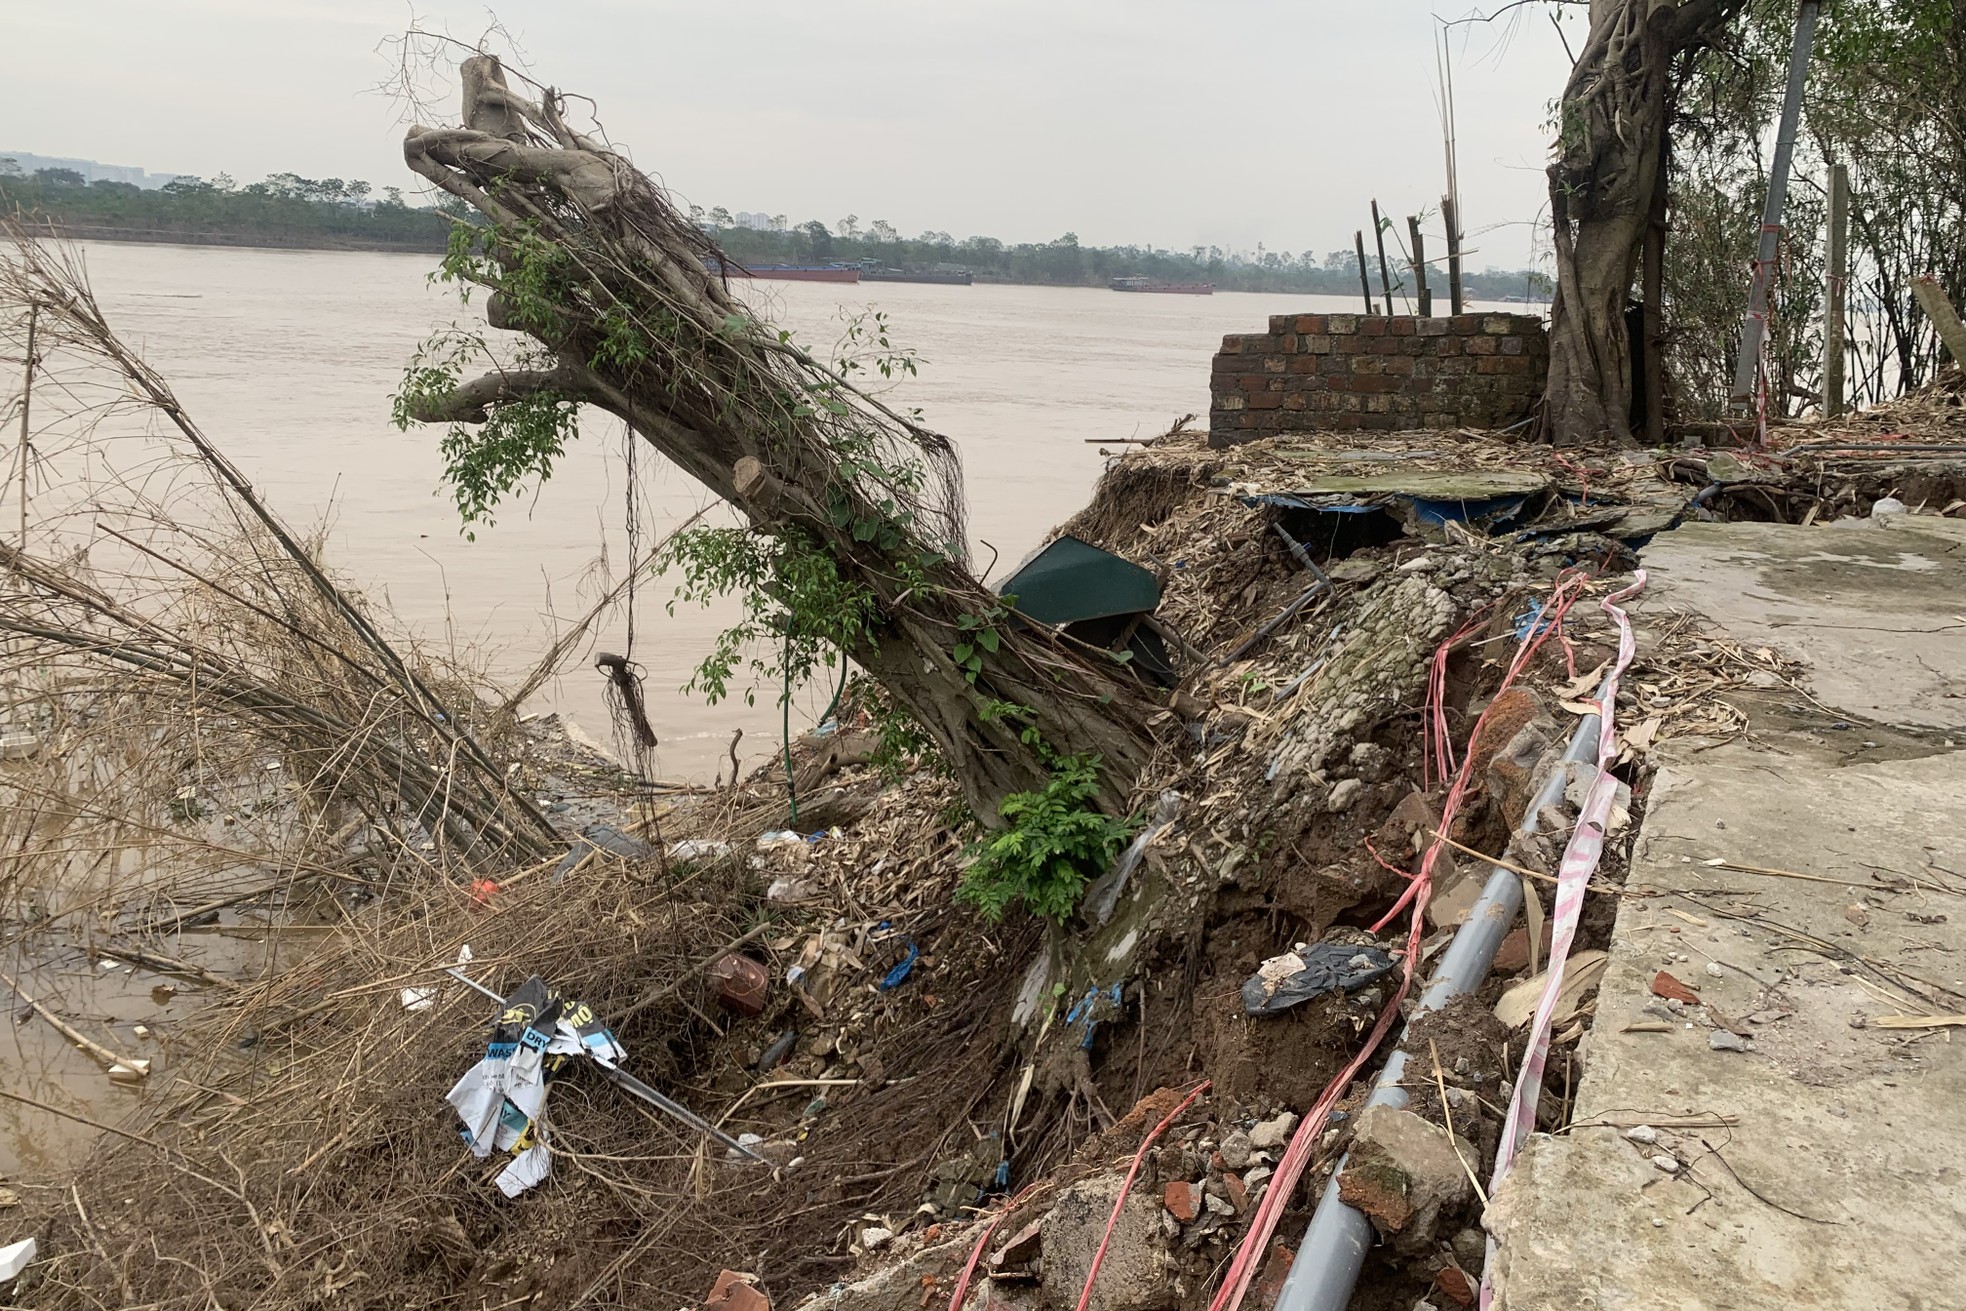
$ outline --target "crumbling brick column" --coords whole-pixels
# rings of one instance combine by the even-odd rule
[[[1541,318],[1529,315],[1475,314],[1431,318],[1325,314],[1271,316],[1268,333],[1227,335],[1212,365],[1210,446],[1223,447],[1291,432],[1507,426],[1525,417],[1544,389],[1549,347]]]

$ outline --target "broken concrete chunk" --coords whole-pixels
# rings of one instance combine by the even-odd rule
[[[1428,1249],[1438,1235],[1443,1215],[1474,1199],[1467,1164],[1476,1160],[1473,1146],[1410,1111],[1384,1106],[1369,1106],[1357,1120],[1352,1148],[1338,1179],[1341,1200],[1367,1214],[1381,1234],[1390,1237],[1400,1251],[1412,1253]]]
[[[1240,1130],[1233,1130],[1224,1136],[1219,1148],[1226,1169],[1238,1171],[1245,1169],[1249,1164],[1254,1145],[1248,1135]]]
[[[1298,1121],[1297,1114],[1285,1112],[1269,1120],[1260,1122],[1251,1128],[1248,1135],[1251,1146],[1258,1150],[1272,1150],[1281,1148],[1288,1143]]]
[[[1717,1028],[1709,1033],[1709,1045],[1712,1050],[1723,1051],[1746,1052],[1748,1048],[1748,1040],[1729,1030]]]
[[[1168,1311],[1179,1303],[1173,1280],[1168,1277],[1170,1260],[1160,1233],[1161,1206],[1153,1196],[1138,1192],[1128,1195],[1119,1210],[1102,1265],[1085,1311]],[[1047,1305],[1077,1307],[1122,1184],[1118,1175],[1104,1175],[1082,1181],[1065,1190],[1041,1222],[1044,1257],[1041,1287]]]
[[[1333,786],[1326,803],[1326,809],[1334,814],[1347,812],[1355,804],[1364,790],[1365,784],[1355,777],[1341,780]]]

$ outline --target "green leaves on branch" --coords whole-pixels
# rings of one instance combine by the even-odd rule
[[[1011,906],[1021,903],[1032,913],[1061,923],[1075,910],[1088,883],[1110,865],[1137,822],[1110,818],[1096,808],[1101,758],[1094,756],[1053,756],[1051,777],[1042,790],[1011,794],[999,808],[1009,827],[974,844],[969,850],[974,859],[957,888],[956,899],[975,906],[987,921],[1000,921]]]
[[[748,669],[760,679],[796,686],[867,638],[876,619],[875,597],[869,590],[842,577],[837,562],[799,529],[784,529],[770,536],[745,527],[698,528],[677,535],[657,562],[658,573],[676,568],[682,576],[668,607],[672,614],[678,602],[708,605],[720,596],[736,596],[743,610],[739,621],[719,634],[712,651],[695,670],[684,691],[701,692],[712,705],[730,694],[732,680]],[[755,688],[744,692],[747,705],[755,701]]]
[[[495,403],[483,424],[450,423],[440,444],[445,466],[444,474],[469,537],[471,524],[492,525],[494,508],[532,477],[544,482],[568,442],[578,435],[578,404],[547,390]],[[391,419],[400,430],[420,421],[418,415],[441,410],[459,385],[467,367],[487,356],[483,337],[454,329],[432,336],[411,359],[399,391],[391,399]]]

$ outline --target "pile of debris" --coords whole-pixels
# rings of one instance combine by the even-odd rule
[[[1550,960],[1551,886],[1569,819],[1595,789],[1595,768],[1558,763],[1619,647],[1614,620],[1590,602],[1625,584],[1633,548],[1687,518],[1803,504],[1725,489],[1807,485],[1819,516],[1870,507],[1903,486],[1841,477],[1819,456],[1677,456],[1549,451],[1470,433],[1418,433],[1363,451],[1314,437],[1216,451],[1176,433],[1118,461],[1042,563],[1047,610],[1026,615],[1165,668],[1154,760],[1133,797],[1140,832],[1068,924],[984,920],[952,900],[976,829],[932,759],[884,760],[864,701],[792,748],[792,788],[779,765],[705,794],[673,790],[657,811],[555,811],[554,783],[580,771],[549,724],[514,734],[515,778],[582,855],[482,887],[435,882],[367,901],[328,945],[234,996],[182,1036],[181,1080],[140,1135],[107,1141],[75,1190],[22,1190],[45,1254],[24,1276],[37,1305],[358,1305],[666,1303],[912,1311],[966,1304],[1154,1310],[1218,1305],[1225,1264],[1252,1300],[1275,1295],[1314,1202],[1328,1182],[1388,1240],[1373,1259],[1389,1304],[1469,1304],[1481,1272],[1480,1198]],[[441,1101],[500,1016],[445,971],[468,943],[474,979],[506,997],[535,973],[586,1004],[637,1077],[711,1126],[702,1133],[570,1064],[554,1110],[552,1174],[509,1201],[459,1142]],[[1720,698],[1732,688],[1793,675],[1777,661],[1684,632],[1634,667],[1620,696],[1610,831],[1557,1005],[1537,1124],[1564,1122],[1595,975],[1653,745],[1674,733],[1737,731]],[[1343,1079],[1470,917],[1500,857],[1529,890],[1529,913],[1496,955],[1496,978],[1417,1021],[1406,1038],[1405,1107],[1366,1106],[1368,1079]],[[1424,868],[1431,894],[1410,937],[1404,900]]]

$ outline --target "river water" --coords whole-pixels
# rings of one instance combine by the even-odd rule
[[[436,328],[477,317],[427,280],[429,257],[96,243],[84,250],[92,283],[114,327],[170,380],[182,403],[279,513],[300,528],[327,521],[329,565],[388,604],[421,639],[484,653],[507,676],[525,670],[598,593],[594,565],[604,555],[618,571],[627,557],[624,434],[601,415],[544,484],[468,541],[441,486],[436,430],[397,431],[388,421],[389,399],[413,350]],[[999,578],[1083,504],[1104,462],[1099,443],[1157,434],[1182,414],[1206,415],[1210,359],[1224,333],[1262,329],[1270,313],[1355,310],[1353,299],[1294,295],[1123,295],[1101,289],[759,282],[744,289],[751,302],[823,355],[840,334],[844,316],[875,307],[887,313],[894,342],[920,352],[921,371],[888,395],[955,439],[964,459],[976,558]],[[639,591],[633,654],[644,666],[662,777],[709,779],[734,727],[744,727],[749,766],[771,753],[780,730],[775,687],[713,708],[679,691],[730,612],[663,609],[671,585],[651,579]],[[167,1052],[134,1035],[136,1024],[169,1029],[193,997],[156,1002],[149,977],[82,958],[61,968],[16,958],[11,967],[58,1008],[158,1061],[151,1085],[166,1084]],[[0,1025],[0,1084],[81,1113],[114,1120],[128,1100],[90,1061],[39,1023]],[[0,1106],[0,1177],[47,1178],[87,1147],[76,1124],[10,1104]],[[707,494],[643,448],[637,466],[644,544],[710,501]],[[582,657],[533,706],[566,713],[602,742],[610,735],[599,677]],[[793,732],[808,727],[831,693],[827,686],[794,697]],[[599,649],[628,649],[627,619],[617,612],[593,637]]]
[[[398,617],[428,640],[478,647],[506,674],[524,669],[598,593],[592,566],[604,552],[616,570],[626,561],[624,440],[619,423],[599,415],[540,490],[504,508],[495,526],[467,541],[441,484],[436,429],[395,430],[387,414],[407,357],[438,326],[477,319],[444,288],[427,286],[428,256],[96,243],[86,248],[90,277],[111,321],[172,383],[184,405],[292,524],[330,520],[329,563],[390,602]],[[1355,310],[1355,298],[1227,293],[1206,297],[1119,293],[1093,288],[760,282],[742,288],[753,303],[822,354],[838,339],[845,315],[875,307],[887,313],[895,344],[920,352],[920,374],[895,386],[890,401],[923,409],[927,423],[954,438],[964,458],[975,558],[1001,576],[1084,503],[1103,463],[1099,442],[1156,434],[1182,414],[1207,415],[1209,361],[1224,333],[1262,329],[1270,313]],[[708,706],[679,692],[730,612],[662,611],[673,585],[654,579],[639,587],[634,655],[644,665],[661,777],[709,780],[735,726],[760,758],[780,731],[775,688],[758,690],[757,704]],[[708,502],[707,493],[644,449],[637,463],[645,543]],[[533,707],[563,710],[603,742],[609,736],[599,677],[582,658]],[[617,614],[595,637],[599,649],[627,649],[626,617]],[[794,732],[824,706],[830,686],[795,699]]]

